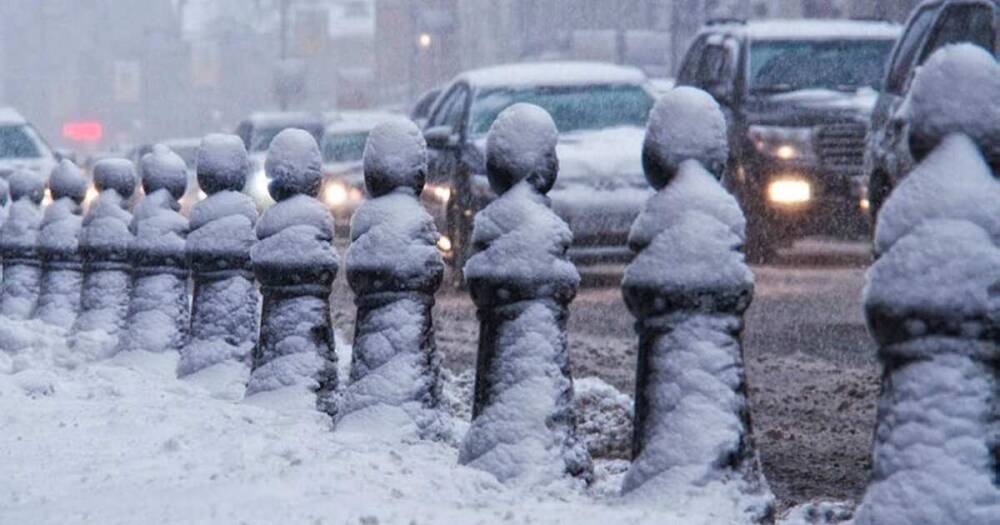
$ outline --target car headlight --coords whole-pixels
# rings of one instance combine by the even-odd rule
[[[451,188],[443,185],[428,185],[426,188],[432,198],[437,201],[443,203],[447,203],[451,197]]]
[[[771,181],[767,190],[768,199],[774,203],[788,205],[804,204],[812,199],[812,189],[810,183],[804,179],[792,177],[781,177]]]
[[[782,160],[797,160],[804,161],[817,159],[813,142],[813,129],[808,127],[786,127],[753,125],[749,127],[748,134],[751,141],[759,152],[765,155]]]
[[[339,207],[344,205],[349,199],[349,194],[348,190],[343,183],[338,181],[326,185],[323,192],[323,199],[329,207]]]

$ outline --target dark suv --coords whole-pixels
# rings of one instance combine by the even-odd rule
[[[912,168],[913,162],[909,146],[906,122],[897,116],[897,112],[907,92],[915,71],[934,51],[947,44],[966,42],[981,46],[997,55],[1000,50],[1000,0],[932,0],[920,4],[911,15],[903,35],[894,49],[872,118],[864,170],[870,177],[868,186],[873,218],[901,176]],[[990,160],[996,166],[998,156],[995,151]]]
[[[897,25],[876,21],[778,20],[710,23],[695,38],[680,68],[678,84],[695,86],[710,92],[722,107],[729,124],[731,157],[723,181],[747,213],[747,256],[754,262],[766,262],[778,247],[804,235],[821,234],[844,237],[863,236],[867,230],[866,206],[862,165],[869,116],[873,107],[886,60],[900,31]]]

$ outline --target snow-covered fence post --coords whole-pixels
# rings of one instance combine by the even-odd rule
[[[120,342],[120,350],[142,350],[152,352],[179,352],[184,344],[189,326],[188,269],[185,259],[185,240],[188,230],[188,220],[179,213],[180,206],[177,200],[186,192],[187,182],[186,164],[180,157],[164,145],[156,145],[151,152],[141,157],[140,168],[145,197],[134,209],[131,230],[134,236],[129,249],[129,258],[133,267],[133,283],[126,324],[126,330]]]
[[[265,211],[257,225],[258,243],[250,250],[253,267],[261,286],[263,305],[260,334],[253,358],[253,367],[247,389],[247,395],[287,388],[302,388],[315,392],[317,408],[332,415],[336,409],[334,396],[337,384],[336,358],[330,316],[329,298],[332,283],[340,265],[333,246],[334,224],[330,211],[317,198],[321,181],[321,156],[315,140],[307,131],[287,128],[272,139],[265,165],[270,182],[268,190],[277,203]]]
[[[136,186],[136,173],[133,163],[124,159],[104,159],[95,164],[93,181],[99,194],[84,218],[79,240],[80,253],[83,261],[84,277],[81,293],[81,311],[74,324],[69,345],[84,352],[91,358],[107,357],[117,349],[120,332],[124,325],[130,297],[132,274],[128,251],[133,236],[128,228],[133,217],[127,208]]]
[[[79,252],[79,238],[82,222],[82,205],[87,193],[87,180],[76,165],[69,160],[63,159],[50,176],[49,185],[52,202],[46,209],[42,220],[38,242],[38,249],[43,265],[40,293],[34,317],[47,323],[67,330],[71,328],[80,310],[80,297],[83,278],[81,258]]]
[[[379,125],[370,133],[364,155],[364,171],[367,190],[372,198],[355,213],[351,226],[351,243],[346,262],[347,281],[356,295],[357,312],[350,378],[340,410],[341,424],[347,423],[351,414],[363,410],[402,414],[414,427],[401,429],[430,437],[440,436],[448,430],[442,427],[437,409],[440,396],[439,372],[440,360],[436,350],[431,312],[434,304],[434,294],[440,285],[444,266],[436,245],[438,235],[433,220],[420,204],[419,195],[424,186],[427,167],[426,144],[418,128],[411,122],[395,122]]]
[[[1000,146],[1000,67],[990,53],[972,45],[948,46],[930,57],[915,77],[904,110],[908,116],[916,166],[893,191],[877,218],[875,243],[879,258],[869,271],[865,295],[865,310],[870,330],[878,344],[883,373],[874,442],[872,479],[854,520],[857,525],[948,523],[975,525],[995,524],[1000,516],[1000,244],[1000,181],[984,160],[983,151]]]
[[[752,300],[753,276],[739,251],[744,239],[745,220],[737,203],[716,180],[724,168],[728,153],[725,120],[717,104],[707,93],[683,86],[664,95],[651,112],[643,152],[644,170],[648,181],[657,192],[650,198],[631,229],[629,243],[636,256],[625,271],[622,287],[625,302],[635,318],[639,340],[632,464],[624,480],[623,492],[658,498],[665,502],[706,498],[722,493],[734,508],[716,510],[758,523],[773,518],[773,497],[762,474],[751,434],[741,340],[744,313]]]
[[[546,194],[553,187],[559,170],[556,149],[558,133],[551,117],[540,107],[518,103],[502,112],[492,126],[487,139],[487,169],[491,187],[500,196],[476,216],[472,239],[476,250],[465,266],[465,274],[480,323],[480,335],[472,423],[460,447],[459,462],[493,473],[499,480],[531,484],[552,482],[568,474],[589,480],[592,470],[591,459],[583,444],[577,439],[566,331],[569,304],[575,296],[580,276],[565,254],[573,236],[566,223],[553,212]]]
[[[37,249],[37,241],[42,215],[40,204],[44,196],[45,182],[42,177],[28,172],[17,172],[10,177],[10,194],[13,202],[10,207],[9,214],[0,231],[0,252],[4,260],[2,291],[0,302],[0,315],[17,320],[27,319],[32,315],[37,303],[40,288],[42,269]]]
[[[256,240],[254,229],[257,219],[256,205],[249,196],[241,192],[249,173],[249,160],[243,141],[236,135],[211,134],[203,139],[198,153],[197,176],[199,186],[208,196],[192,207],[189,223],[190,231],[186,240],[186,258],[194,281],[189,339],[182,351],[177,374],[183,378],[212,366],[227,363],[249,371],[251,354],[257,340],[260,306],[260,298],[255,286],[250,251]]]

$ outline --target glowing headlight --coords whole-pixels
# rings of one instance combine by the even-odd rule
[[[431,185],[426,188],[430,191],[431,196],[436,200],[440,202],[445,203],[449,201],[451,196],[451,188],[445,186],[441,186]]]
[[[768,197],[771,202],[782,204],[802,204],[808,202],[811,198],[811,187],[809,183],[801,179],[788,178],[773,180],[768,187]]]
[[[43,199],[41,205],[43,208],[46,207],[51,204],[53,200],[52,198],[52,194],[50,190],[51,189],[45,188]]]
[[[88,186],[85,196],[83,204],[84,209],[89,210],[92,203],[100,194],[92,182]]]
[[[332,207],[338,207],[343,205],[347,202],[349,197],[347,188],[341,182],[335,182],[325,186],[323,198],[325,202]]]
[[[437,242],[437,246],[440,251],[446,253],[452,251],[452,243],[449,237],[445,236],[441,236]]]
[[[760,153],[783,160],[814,160],[816,156],[813,144],[813,128],[800,127],[754,126],[750,126],[748,132],[749,137],[754,146]]]

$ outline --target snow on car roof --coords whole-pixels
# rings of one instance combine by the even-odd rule
[[[643,84],[646,79],[645,75],[637,68],[599,62],[553,62],[520,63],[495,66],[467,71],[456,77],[455,81],[465,81],[476,87],[516,86],[549,86],[603,84]]]
[[[25,124],[27,121],[21,114],[14,109],[9,107],[0,107],[0,124]]]
[[[789,39],[800,40],[821,40],[841,38],[852,39],[895,40],[900,34],[902,29],[898,24],[881,21],[834,20],[777,19],[763,21],[750,21],[746,23],[723,24],[707,26],[706,32],[717,32],[722,28],[730,32],[743,34],[753,40],[785,40]]]
[[[375,110],[371,111],[344,111],[332,113],[327,121],[325,133],[344,133],[369,131],[377,125],[383,122],[406,120],[406,116],[401,114],[388,111],[382,111]]]
[[[293,126],[298,124],[317,125],[322,125],[322,119],[319,115],[308,112],[255,112],[250,115],[248,119],[254,126],[273,127],[280,127]]]

